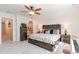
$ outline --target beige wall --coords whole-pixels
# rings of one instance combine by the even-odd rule
[[[50,5],[43,5],[44,8],[43,8],[43,11],[42,11],[41,15],[36,17],[36,20],[37,20],[37,24],[64,24],[67,25],[68,29],[69,32],[79,33],[79,26],[78,26],[79,25],[79,5],[72,6],[72,5],[51,5],[51,4]],[[47,7],[46,7],[47,6]],[[67,25],[68,24],[68,25]]]

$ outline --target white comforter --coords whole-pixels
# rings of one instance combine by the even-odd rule
[[[33,34],[29,37],[31,38],[35,40],[36,40],[48,43],[52,44],[56,44],[55,43],[60,37],[60,35],[58,34],[45,34],[42,33],[38,34]]]

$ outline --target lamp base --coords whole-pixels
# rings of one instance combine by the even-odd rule
[[[67,33],[64,34],[67,35]]]

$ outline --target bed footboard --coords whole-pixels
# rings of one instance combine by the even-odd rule
[[[54,45],[47,43],[39,41],[29,38],[28,41],[30,43],[38,46],[50,51],[53,51],[55,46],[56,45]]]

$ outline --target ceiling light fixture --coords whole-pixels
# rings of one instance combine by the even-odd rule
[[[34,15],[34,12],[32,11],[30,11],[29,14]]]

